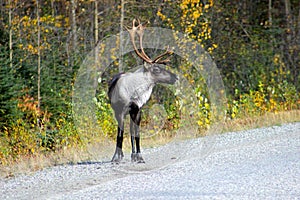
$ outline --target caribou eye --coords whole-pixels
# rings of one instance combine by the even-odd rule
[[[155,66],[153,68],[153,73],[157,74],[161,72],[161,69],[159,67]]]

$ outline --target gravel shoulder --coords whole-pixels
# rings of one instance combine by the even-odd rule
[[[283,125],[229,133],[184,141],[177,141],[158,148],[144,149],[143,154],[147,164],[132,164],[127,154],[124,163],[115,166],[107,161],[81,163],[74,165],[57,166],[39,171],[29,175],[22,175],[12,178],[0,179],[0,199],[242,199],[300,199],[300,123],[293,123]]]

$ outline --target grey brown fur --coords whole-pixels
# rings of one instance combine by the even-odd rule
[[[111,105],[114,111],[115,117],[118,123],[118,128],[116,148],[112,161],[117,163],[121,161],[124,156],[123,153],[122,148],[124,129],[124,119],[126,115],[130,114],[130,127],[132,151],[131,158],[133,162],[143,163],[144,161],[141,155],[140,146],[140,138],[139,129],[141,118],[141,110],[142,108],[150,98],[154,86],[158,83],[174,84],[178,80],[177,76],[164,68],[164,64],[170,60],[160,60],[164,56],[170,54],[169,50],[152,60],[146,55],[142,47],[142,37],[144,27],[140,22],[138,26],[135,26],[136,21],[134,19],[132,29],[128,30],[130,34],[131,40],[137,55],[144,60],[144,65],[135,71],[134,72],[120,73],[113,77],[109,85],[108,95],[110,100]],[[140,43],[141,53],[136,47],[134,41],[135,33],[137,33],[140,39]]]

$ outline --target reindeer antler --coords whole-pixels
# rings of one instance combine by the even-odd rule
[[[142,24],[138,20],[138,26],[134,25],[136,24],[136,20],[134,19],[132,23],[132,28],[130,29],[126,27],[126,28],[130,35],[131,41],[133,45],[135,51],[138,56],[146,62],[151,63],[152,63],[152,61],[145,53],[142,47],[142,40],[144,28]],[[137,32],[140,39],[140,43],[141,53],[137,48],[135,42],[135,35]]]
[[[151,64],[156,63],[165,64],[168,62],[170,62],[170,59],[161,60],[162,56],[163,58],[164,56],[172,53],[173,52],[169,51],[169,46],[167,49],[164,53],[158,56],[153,60],[144,52],[143,45],[143,38],[145,27],[138,19],[138,24],[136,27],[136,20],[135,18],[132,22],[132,28],[130,29],[126,27],[126,28],[129,33],[131,41],[133,45],[135,51],[138,56],[146,62]],[[141,52],[138,49],[135,43],[135,34],[137,33],[139,40]]]
[[[164,60],[160,60],[161,58],[169,54],[173,54],[172,53],[169,49],[169,46],[168,46],[166,51],[162,54],[156,57],[153,61],[155,63],[165,64],[169,62],[170,62],[170,58],[168,58]]]

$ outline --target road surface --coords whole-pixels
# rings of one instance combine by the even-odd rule
[[[284,125],[223,134],[205,138],[201,138],[178,142],[174,142],[158,148],[145,149],[143,154],[146,164],[134,164],[130,162],[127,154],[124,163],[117,165],[106,162],[89,162],[72,165],[57,166],[39,171],[29,175],[22,175],[12,178],[0,180],[0,199],[136,199],[300,199],[300,123],[292,123]]]

